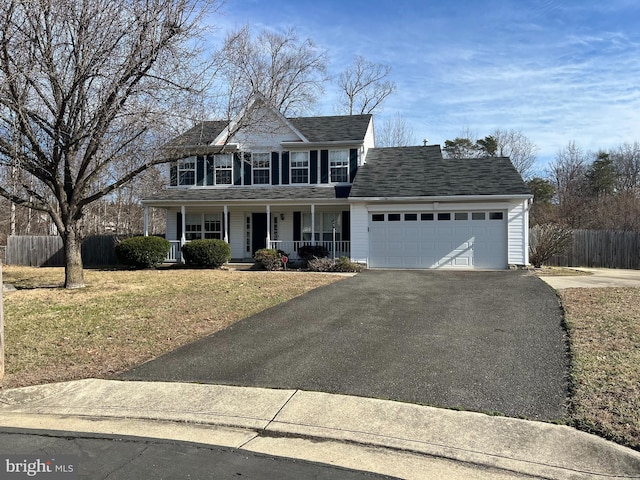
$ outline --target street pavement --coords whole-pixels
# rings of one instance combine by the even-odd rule
[[[5,428],[0,428],[0,478],[4,478],[3,461],[9,455],[42,455],[44,459],[51,458],[61,455],[72,455],[77,463],[73,465],[74,473],[60,474],[63,478],[126,480],[172,480],[191,479],[196,480],[241,478],[245,480],[289,480],[312,479],[343,480],[378,480],[393,478],[369,472],[356,471],[339,467],[224,447],[150,438],[56,431],[45,431]]]
[[[534,276],[522,271],[478,272],[376,270],[368,271],[314,291],[237,323],[222,331],[124,373],[117,378],[131,380],[193,382],[315,391],[379,398],[451,408],[498,413],[510,416],[552,421],[566,419],[568,356],[561,311],[554,291]]]

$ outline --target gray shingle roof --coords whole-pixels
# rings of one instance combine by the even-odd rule
[[[502,157],[471,159],[443,159],[439,145],[411,147],[375,148],[368,151],[366,164],[359,168],[349,197],[411,197],[481,195],[529,195],[530,191],[508,158]]]
[[[169,142],[167,146],[179,146],[208,145],[212,143],[215,138],[219,135],[228,123],[224,121],[204,121],[188,130]]]
[[[372,117],[371,113],[362,115],[340,116],[310,117],[289,118],[288,120],[311,142],[353,141],[362,142],[366,134],[367,129]]]
[[[366,134],[372,115],[309,117],[289,118],[288,120],[311,142],[322,142],[347,141],[362,142]],[[210,145],[228,124],[224,121],[204,121],[188,130],[168,143],[167,146],[173,147],[201,145]]]
[[[216,188],[184,188],[167,189],[145,198],[144,202],[195,202],[247,200],[267,201],[272,200],[327,200],[347,198],[349,192],[349,188],[329,186],[324,187],[308,186],[283,186],[269,187],[238,187]]]

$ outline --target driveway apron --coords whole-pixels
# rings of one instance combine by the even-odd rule
[[[195,382],[319,391],[378,398],[436,406],[496,413],[539,420],[559,420],[566,417],[568,361],[566,338],[562,323],[562,313],[553,290],[539,279],[521,271],[474,272],[373,270],[318,289],[237,323],[222,331],[124,373],[118,378],[134,380]]]

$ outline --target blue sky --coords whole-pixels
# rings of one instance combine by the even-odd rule
[[[538,170],[542,171],[558,150],[572,141],[585,150],[606,149],[640,139],[640,2],[633,0],[588,1],[508,0],[463,1],[353,0],[229,0],[212,20],[222,33],[248,23],[258,30],[265,27],[279,32],[294,27],[302,38],[308,37],[328,51],[330,73],[337,75],[357,55],[393,67],[389,78],[396,83],[397,90],[376,113],[374,122],[381,123],[385,117],[399,113],[407,119],[414,131],[417,145],[426,137],[430,144],[442,144],[468,130],[483,138],[497,128],[520,130],[539,147]],[[329,85],[318,110],[318,114],[334,114],[335,92]]]

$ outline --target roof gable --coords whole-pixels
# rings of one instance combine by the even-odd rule
[[[430,146],[377,148],[369,150],[366,164],[359,168],[349,197],[429,197],[452,196],[510,195],[529,195],[530,191],[509,159],[505,157],[462,159],[443,159],[439,144]]]

